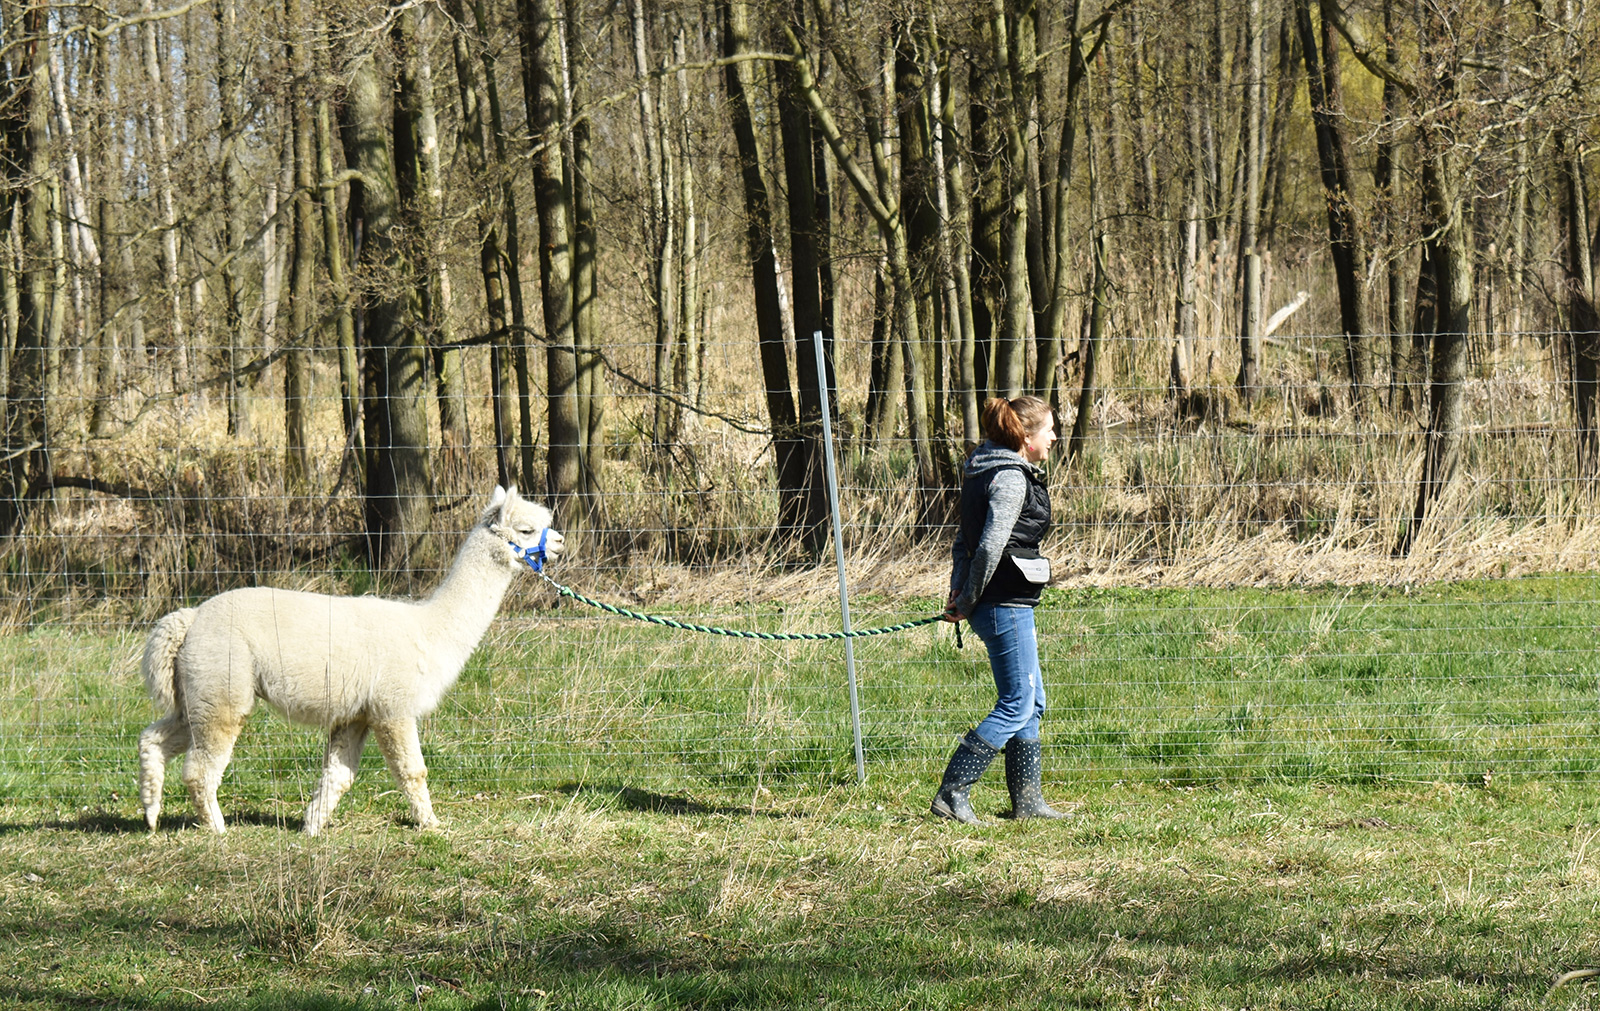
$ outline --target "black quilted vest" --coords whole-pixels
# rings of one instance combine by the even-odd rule
[[[988,513],[989,488],[995,475],[1007,470],[1020,471],[1027,480],[1026,499],[1005,548],[1005,554],[977,603],[1035,606],[1039,603],[1042,586],[1027,581],[1010,557],[1038,558],[1041,543],[1051,527],[1051,508],[1048,490],[1041,474],[1034,468],[1016,464],[996,467],[965,477],[962,489],[960,529],[963,543],[970,550],[980,541]]]

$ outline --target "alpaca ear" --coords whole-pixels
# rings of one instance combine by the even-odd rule
[[[512,514],[521,500],[515,485],[507,488],[499,507],[499,518],[501,523],[510,524],[512,520]]]
[[[489,502],[480,514],[479,525],[487,526],[492,525],[502,520],[504,508],[508,500],[508,491],[500,486],[496,486]],[[514,494],[514,489],[510,494]]]

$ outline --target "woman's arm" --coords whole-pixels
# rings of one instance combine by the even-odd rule
[[[1020,471],[1009,469],[995,474],[989,486],[987,515],[978,543],[972,547],[965,574],[960,573],[961,560],[957,559],[953,569],[951,589],[955,596],[950,605],[951,610],[964,616],[969,615],[994,575],[1026,500],[1027,480]],[[966,549],[958,535],[957,548],[964,553]],[[963,575],[960,585],[955,581],[958,575]]]

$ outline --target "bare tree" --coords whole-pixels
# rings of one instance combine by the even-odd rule
[[[1100,179],[1093,125],[1087,122],[1084,128],[1090,179],[1091,229],[1093,248],[1093,272],[1089,329],[1078,351],[1082,373],[1082,382],[1075,419],[1069,436],[1066,456],[1069,461],[1079,460],[1087,441],[1090,422],[1098,395],[1099,353],[1105,331],[1108,308],[1107,302],[1109,286],[1108,271],[1109,237],[1104,224]]]
[[[650,27],[642,0],[631,0],[629,12],[639,110],[641,150],[648,199],[645,222],[645,238],[650,254],[649,277],[655,324],[654,384],[658,392],[670,387],[672,372],[671,358],[676,342],[677,285],[673,275],[678,263],[676,222],[671,205],[674,187],[670,179],[672,166],[658,119],[652,64],[647,52]],[[667,466],[665,448],[674,425],[672,402],[658,393],[655,398],[652,437],[657,449],[656,466]]]
[[[562,127],[562,13],[555,0],[517,0],[527,118],[533,137],[531,156],[535,201],[540,230],[539,261],[545,332],[548,411],[548,451],[547,494],[559,520],[569,530],[581,526],[581,518],[573,506],[582,489],[582,438],[578,410],[571,230],[571,196],[565,181],[560,134]]]
[[[337,352],[342,430],[346,440],[341,462],[341,473],[347,465],[354,469],[356,488],[365,491],[365,450],[362,442],[361,383],[355,325],[346,273],[346,251],[339,224],[338,202],[335,184],[330,104],[323,84],[318,89],[315,112],[315,138],[318,162],[320,218],[322,226],[324,259],[329,283],[334,346]],[[327,23],[319,22],[319,29],[326,37]],[[353,203],[360,185],[351,186]]]
[[[1372,387],[1371,347],[1366,334],[1366,282],[1367,254],[1352,181],[1347,143],[1341,125],[1344,115],[1336,33],[1321,16],[1320,42],[1312,23],[1311,0],[1295,0],[1297,26],[1307,71],[1307,81],[1316,133],[1320,179],[1327,208],[1328,233],[1340,298],[1341,326],[1345,337],[1347,370],[1350,378],[1352,403],[1361,412]]]
[[[304,487],[311,471],[307,453],[307,415],[310,409],[310,351],[313,310],[313,279],[316,257],[316,225],[314,221],[313,194],[315,186],[313,125],[310,92],[313,65],[310,42],[311,29],[301,0],[285,0],[286,61],[290,72],[290,141],[292,147],[293,175],[290,277],[290,330],[284,346],[285,485],[291,490]],[[230,52],[230,58],[237,61],[238,55]]]
[[[1261,252],[1256,243],[1261,202],[1262,104],[1263,89],[1261,23],[1262,19],[1261,0],[1249,0],[1244,16],[1246,63],[1243,110],[1243,197],[1240,224],[1240,249],[1242,283],[1241,304],[1240,363],[1237,384],[1240,400],[1246,404],[1254,403],[1259,393],[1261,352]]]
[[[461,145],[466,154],[470,178],[486,193],[475,204],[478,250],[489,336],[491,408],[497,481],[504,486],[514,485],[515,394],[509,367],[509,308],[500,238],[500,224],[489,167],[493,149],[485,90],[473,52],[474,45],[481,45],[465,18],[462,0],[451,0],[446,9],[455,27],[452,46],[461,110]]]
[[[1459,13],[1431,7],[1418,12],[1415,67],[1411,70],[1379,59],[1358,25],[1349,18],[1337,0],[1324,0],[1322,11],[1351,46],[1353,54],[1378,77],[1394,82],[1409,100],[1418,129],[1421,191],[1430,237],[1425,245],[1424,268],[1437,295],[1431,336],[1428,417],[1422,469],[1413,515],[1395,550],[1409,552],[1423,524],[1455,474],[1459,459],[1465,400],[1463,390],[1472,305],[1473,253],[1466,203],[1466,167],[1458,112],[1463,110],[1458,89],[1466,40]],[[1420,316],[1425,295],[1419,280],[1418,311]],[[1416,338],[1423,339],[1423,328],[1417,327]]]
[[[37,5],[26,10],[20,19],[6,19],[3,37],[12,62],[3,99],[6,185],[5,218],[14,210],[20,220],[20,268],[17,285],[18,311],[14,345],[10,355],[3,413],[4,459],[0,471],[0,532],[9,537],[17,534],[41,491],[49,487],[53,476],[46,408],[46,314],[53,293],[49,225],[51,164],[49,158],[47,128],[50,87],[46,54],[50,45],[46,8]]]
[[[395,90],[393,73],[379,63],[388,61],[381,47],[354,57],[346,103],[351,167],[361,174],[360,194],[352,193],[352,204],[359,199],[360,263],[364,269],[364,315],[366,322],[363,412],[367,450],[366,526],[369,557],[374,566],[398,572],[417,571],[431,564],[431,476],[427,415],[427,354],[419,326],[421,306],[406,245],[401,239],[406,230],[400,215],[398,171],[406,162],[390,153],[390,124],[407,127],[404,100],[391,110],[389,96]]]
[[[745,248],[751,267],[759,358],[777,468],[780,529],[792,530],[800,526],[806,509],[804,500],[806,463],[798,436],[798,419],[790,375],[778,289],[771,202],[763,175],[754,117],[738,58],[748,49],[744,10],[729,0],[720,0],[718,6],[724,63],[723,74],[732,128],[737,146],[746,217]]]
[[[179,273],[179,235],[172,174],[172,158],[167,106],[169,87],[159,61],[157,38],[162,23],[154,17],[153,0],[141,0],[140,11],[147,19],[141,27],[144,71],[149,85],[150,134],[154,149],[154,165],[161,233],[162,278],[170,308],[169,328],[174,357],[174,375],[179,383],[187,381],[190,373]]]
[[[606,448],[606,382],[596,318],[599,298],[598,279],[598,226],[596,220],[596,198],[593,182],[592,131],[588,115],[577,115],[589,102],[589,78],[588,49],[582,29],[587,20],[580,16],[580,0],[567,0],[567,61],[572,117],[570,166],[573,214],[574,340],[576,352],[580,436],[582,440],[583,490],[591,518],[598,523],[602,501]]]
[[[217,29],[216,55],[219,105],[219,128],[222,135],[221,182],[223,262],[220,271],[224,303],[223,323],[226,335],[224,397],[227,407],[227,429],[230,434],[241,438],[250,436],[251,426],[246,386],[239,373],[247,356],[240,342],[245,331],[243,279],[239,276],[239,254],[244,246],[248,229],[244,213],[244,185],[239,147],[243,144],[243,66],[238,35],[236,0],[221,0],[216,11]]]
[[[853,84],[862,107],[862,122],[873,164],[870,178],[851,152],[816,84],[807,50],[792,30],[787,32],[797,71],[795,83],[811,108],[815,123],[876,224],[888,254],[889,280],[894,299],[894,317],[906,375],[906,407],[911,448],[916,467],[921,503],[919,523],[932,521],[943,490],[941,475],[935,464],[927,421],[929,414],[927,383],[919,348],[920,326],[906,221],[895,193],[894,175],[884,134],[881,86],[860,72],[849,53],[834,45],[831,49],[846,78]],[[833,26],[825,19],[821,27],[824,38],[836,38]]]

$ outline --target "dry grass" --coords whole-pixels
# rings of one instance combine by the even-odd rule
[[[1177,423],[1160,389],[1113,385],[1097,407],[1095,434],[1082,461],[1052,468],[1058,527],[1049,548],[1064,586],[1399,584],[1597,567],[1600,529],[1592,487],[1576,481],[1562,390],[1527,346],[1468,386],[1469,420],[1458,478],[1422,526],[1407,557],[1392,552],[1413,510],[1422,443],[1411,418],[1320,414],[1322,382],[1291,354],[1278,362],[1257,405],[1244,412],[1220,374],[1211,374],[1202,392],[1220,413],[1203,423]],[[343,459],[332,377],[323,372],[313,406],[312,473],[305,488],[288,489],[283,478],[281,405],[269,396],[255,402],[249,438],[229,437],[219,403],[199,396],[158,402],[112,440],[89,440],[65,425],[56,450],[56,472],[127,487],[128,496],[62,489],[0,556],[0,624],[12,628],[57,619],[109,624],[147,621],[177,603],[254,581],[333,592],[417,593],[432,584],[375,580],[363,562],[361,506]],[[627,604],[824,600],[834,592],[835,575],[777,535],[770,442],[709,417],[686,416],[672,451],[665,458],[649,445],[649,399],[618,395],[610,402],[607,488],[599,521],[575,534],[565,580]],[[841,443],[841,502],[853,592],[886,599],[938,595],[947,561],[948,528],[917,528],[918,494],[904,445],[866,447],[846,422]],[[436,525],[447,544],[470,522],[493,473],[488,452],[478,445],[461,474],[437,490]],[[727,356],[729,388],[707,391],[707,407],[759,423],[762,405],[740,385],[753,360],[738,353]],[[1106,355],[1113,376],[1151,374],[1155,341],[1118,341]],[[847,392],[860,387],[863,347],[841,344],[846,417],[859,410]],[[486,352],[468,351],[469,389],[482,393]],[[488,431],[487,401],[479,394],[468,401],[473,431]],[[511,607],[547,604],[548,592],[527,583]]]

